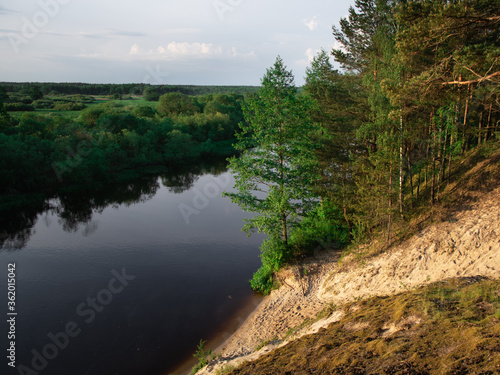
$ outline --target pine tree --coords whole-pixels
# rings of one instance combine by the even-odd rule
[[[271,241],[282,244],[281,251],[286,251],[289,240],[290,230],[301,223],[301,218],[308,214],[319,202],[313,191],[314,182],[317,178],[316,172],[315,145],[312,140],[316,129],[308,114],[313,102],[306,97],[298,97],[292,73],[286,69],[282,60],[279,56],[273,67],[268,70],[262,80],[262,87],[256,97],[250,98],[244,107],[245,122],[240,124],[241,132],[238,136],[237,149],[243,151],[243,155],[230,159],[230,168],[235,176],[237,193],[225,193],[245,211],[254,212],[258,215],[246,220],[244,230],[249,233],[255,230],[269,234]]]
[[[356,83],[357,77],[352,74],[342,74],[335,70],[329,60],[329,56],[325,51],[321,51],[313,60],[306,71],[306,84],[304,88],[314,99],[317,103],[317,110],[313,112],[313,119],[320,127],[319,147],[317,151],[319,174],[318,191],[322,199],[325,199],[332,203],[334,207],[342,211],[343,218],[350,234],[353,230],[352,219],[352,204],[354,192],[354,182],[352,176],[352,162],[354,157],[364,150],[358,143],[355,136],[355,129],[358,125],[363,114],[367,112],[366,97],[358,98],[359,87]],[[338,225],[338,222],[332,222],[331,225]]]

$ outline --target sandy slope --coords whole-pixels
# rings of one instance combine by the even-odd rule
[[[266,297],[237,332],[226,341],[216,352],[221,356],[197,374],[216,374],[218,370],[226,366],[236,366],[243,361],[252,360],[276,347],[281,346],[300,335],[312,333],[342,317],[339,311],[291,336],[286,337],[287,331],[303,322],[305,318],[312,318],[329,304],[340,305],[346,302],[371,296],[393,294],[426,283],[445,279],[451,277],[480,275],[500,279],[500,187],[480,197],[477,202],[460,208],[450,217],[448,222],[431,225],[404,243],[377,256],[368,260],[365,264],[352,267],[341,267],[336,264],[337,252],[328,252],[304,265],[307,275],[297,267],[286,270],[281,274],[283,285]],[[254,349],[261,343],[270,339],[270,343],[255,353]]]

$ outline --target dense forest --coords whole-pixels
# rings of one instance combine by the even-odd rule
[[[332,33],[339,49],[318,54],[307,69],[305,85],[299,90],[281,58],[264,74],[261,87],[230,87],[66,84],[3,84],[0,93],[0,194],[4,197],[78,186],[99,187],[106,183],[197,160],[204,156],[231,155],[237,150],[241,155],[230,160],[230,167],[236,178],[237,192],[227,195],[246,210],[257,214],[244,225],[247,232],[260,231],[269,235],[262,247],[262,266],[252,281],[253,288],[266,293],[272,286],[273,274],[284,264],[309,254],[327,241],[337,243],[359,241],[375,234],[390,240],[396,229],[422,207],[434,205],[440,201],[443,188],[449,183],[452,163],[474,147],[498,147],[500,135],[500,4],[498,0],[416,1],[356,0],[348,15]],[[131,103],[136,95],[142,95],[140,105]],[[331,57],[341,66],[335,70]]]
[[[304,92],[298,95],[292,76],[279,57],[262,80],[262,88],[257,99],[251,99],[244,113],[247,123],[243,124],[238,146],[241,150],[253,145],[258,151],[232,160],[231,166],[237,177],[238,193],[228,195],[246,210],[256,212],[259,216],[247,221],[245,229],[250,232],[255,230],[267,233],[268,237],[262,248],[263,265],[251,282],[255,289],[267,292],[272,284],[272,276],[284,263],[292,261],[325,243],[345,243],[365,240],[375,235],[390,241],[419,208],[439,204],[443,188],[450,183],[451,163],[473,148],[497,148],[500,136],[500,4],[498,0],[462,1],[429,1],[356,0],[347,17],[340,21],[340,28],[333,27],[333,35],[340,48],[318,54],[308,68]],[[334,69],[330,56],[341,66],[341,70]]]
[[[308,71],[306,89],[322,106],[316,115],[329,139],[321,151],[332,157],[322,158],[326,164],[323,186],[330,187],[324,191],[344,211],[345,220],[353,235],[369,231],[377,227],[384,228],[389,237],[393,221],[402,220],[415,204],[433,204],[439,200],[440,188],[449,180],[449,168],[451,161],[473,147],[482,145],[498,136],[500,116],[500,3],[496,0],[468,1],[384,1],[358,0],[346,19],[341,20],[340,29],[334,28],[332,33],[343,48],[331,51],[344,70],[343,74],[333,70],[324,53],[318,56]]]

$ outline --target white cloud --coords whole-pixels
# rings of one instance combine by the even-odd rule
[[[322,51],[319,49],[315,49],[309,48],[306,50],[306,54],[308,63],[311,63],[316,55]]]
[[[130,49],[129,54],[133,55],[137,55],[139,51],[139,46],[137,44],[133,44],[135,45],[132,45]]]
[[[204,43],[196,42],[192,43],[182,42],[171,42],[165,46],[159,46],[157,49],[158,54],[159,54],[170,60],[195,59],[201,59],[221,56],[223,53],[222,48],[211,43]]]
[[[315,16],[309,19],[304,19],[302,20],[305,26],[309,28],[310,31],[314,31],[318,26],[317,16]]]
[[[295,61],[296,64],[302,66],[307,66],[312,62],[314,57],[317,56],[318,53],[321,52],[321,49],[307,48],[305,52],[305,59],[303,59]]]
[[[139,44],[135,43],[127,47],[128,51],[125,55],[123,47],[120,53],[119,48],[96,51],[92,52],[89,51],[81,52],[75,56],[83,58],[99,59],[111,61],[166,61],[193,62],[206,60],[219,61],[226,61],[231,60],[240,61],[254,61],[258,60],[257,55],[252,49],[250,52],[240,52],[236,46],[226,47],[212,43],[198,42],[179,42],[173,41],[165,45],[160,45],[155,48],[143,48]]]
[[[243,58],[248,59],[256,59],[256,54],[253,50],[246,53],[241,52],[235,47],[226,48],[212,43],[196,42],[177,42],[173,41],[165,45],[161,45],[156,48],[156,50],[149,50],[144,53],[140,53],[140,49],[135,45],[131,47],[131,53],[133,49],[136,56],[146,59],[158,60],[179,61],[208,60],[206,59],[239,59]]]

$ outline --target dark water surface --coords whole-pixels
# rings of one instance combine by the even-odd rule
[[[116,186],[98,194],[75,193],[62,196],[34,209],[12,213],[1,219],[0,284],[4,318],[7,312],[7,269],[9,263],[15,263],[16,282],[15,331],[16,366],[25,366],[24,372],[8,366],[9,360],[2,354],[1,374],[37,373],[50,375],[135,374],[154,375],[167,374],[193,354],[200,339],[226,336],[245,307],[256,302],[247,282],[260,264],[258,247],[263,238],[257,234],[249,238],[241,230],[243,218],[249,216],[221,195],[223,190],[231,191],[234,181],[222,166],[168,176],[146,179]],[[2,323],[0,349],[10,345],[8,335],[9,324]]]

